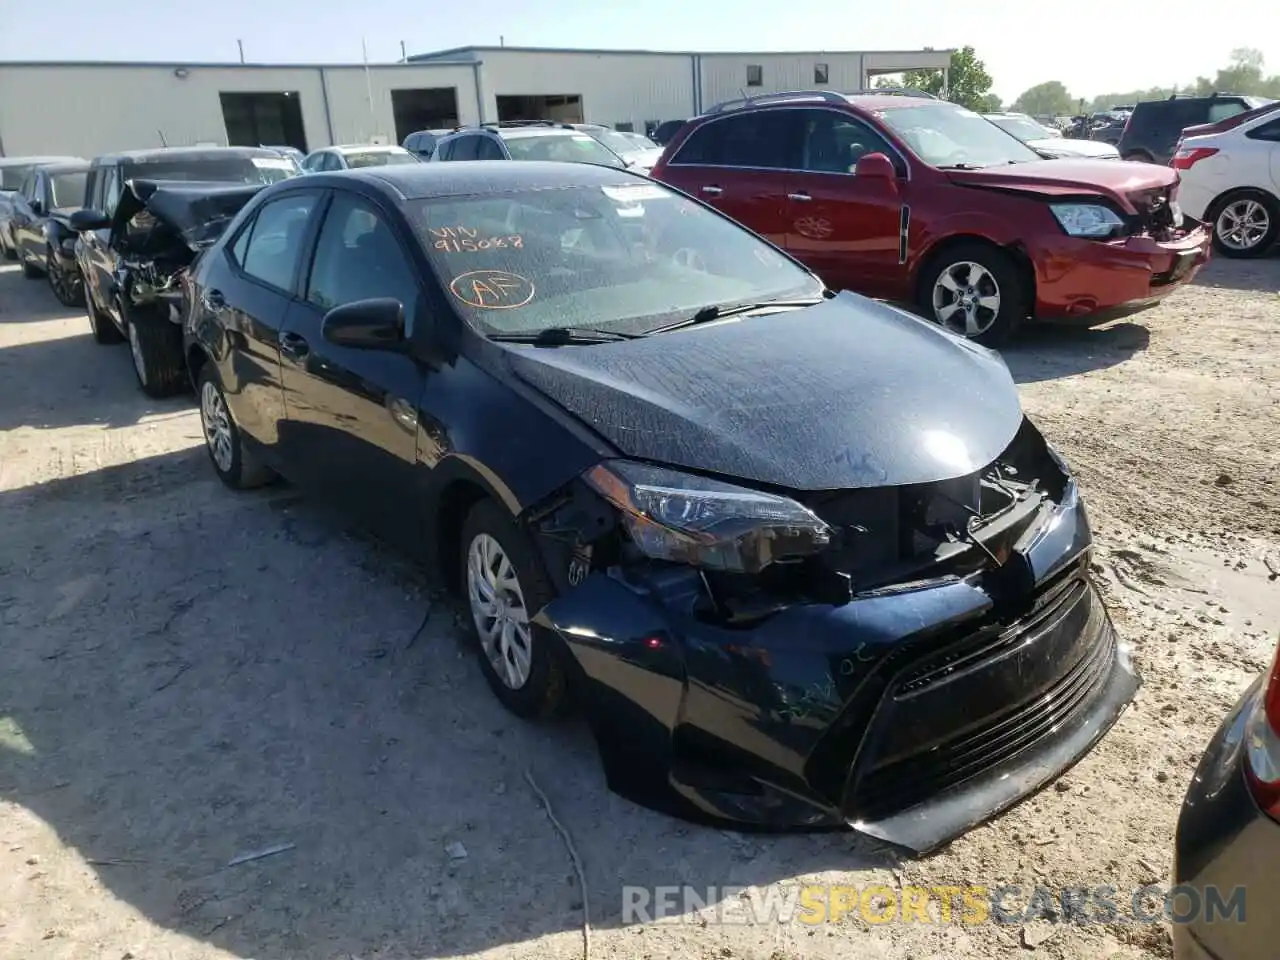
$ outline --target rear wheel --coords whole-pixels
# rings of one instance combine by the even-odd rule
[[[1235,258],[1251,258],[1263,255],[1280,234],[1280,203],[1274,196],[1258,190],[1239,190],[1228,194],[1216,201],[1208,218],[1212,224],[1214,249],[1225,256]]]
[[[483,499],[473,507],[464,524],[460,545],[465,597],[485,679],[500,702],[513,713],[527,719],[545,718],[566,711],[568,700],[566,654],[558,638],[532,623],[532,616],[555,597],[554,590],[528,536],[492,501]]]
[[[39,266],[29,263],[25,257],[20,256],[20,263],[22,276],[27,279],[37,279],[42,276],[42,272]]]
[[[954,333],[987,346],[993,346],[1008,341],[1028,312],[1028,291],[1015,263],[1010,256],[992,245],[979,242],[966,241],[951,244],[932,256],[923,268],[918,293],[919,306],[926,316]]]
[[[181,392],[186,386],[185,369],[181,329],[157,311],[133,308],[125,310],[126,329],[135,370],[142,390],[149,396],[160,398]]]

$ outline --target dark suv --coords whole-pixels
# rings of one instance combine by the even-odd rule
[[[1123,159],[1169,164],[1182,130],[1190,126],[1216,122],[1265,104],[1265,98],[1215,93],[1204,97],[1173,96],[1165,100],[1139,102],[1135,107],[1119,139],[1118,148]]]
[[[569,125],[550,121],[504,121],[470,128],[462,128],[437,142],[431,160],[439,162],[482,160],[518,160],[584,162],[624,169],[626,164],[618,155],[594,137]]]
[[[1027,317],[1091,324],[1150,305],[1189,280],[1208,257],[1209,237],[1203,229],[1184,230],[1176,200],[1177,172],[1169,168],[1081,158],[1046,159],[982,116],[952,103],[915,95],[815,91],[768,95],[721,105],[688,123],[666,149],[650,176],[700,199],[752,229],[814,270],[832,287],[916,305],[921,313],[957,333],[988,345],[1002,341]]]

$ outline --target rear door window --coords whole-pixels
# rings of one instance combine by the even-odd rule
[[[1280,142],[1280,118],[1256,127],[1247,133],[1247,136],[1252,139],[1274,142]]]
[[[672,160],[673,164],[752,168],[795,168],[799,162],[799,131],[796,123],[798,110],[763,110],[710,121],[695,131],[686,141]]]
[[[255,217],[253,222],[237,240],[233,250],[245,274],[285,293],[290,293],[293,289],[307,224],[317,199],[317,193],[291,194],[264,204]]]

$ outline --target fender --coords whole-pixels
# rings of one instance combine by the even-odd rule
[[[925,221],[917,214],[912,220],[907,266],[914,285],[919,270],[941,243],[960,237],[971,237],[988,241],[1002,247],[1010,246],[1019,240],[1019,232],[1015,225],[1023,218],[1014,218],[1001,213],[993,213],[975,210],[955,213],[942,218]]]

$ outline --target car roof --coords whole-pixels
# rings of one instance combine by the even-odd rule
[[[316,174],[303,179],[314,185],[324,185],[320,178],[331,177],[334,185],[359,181],[404,200],[494,194],[522,190],[638,184],[653,185],[653,181],[618,168],[584,163],[540,161],[472,161],[463,163],[437,163],[371,167],[345,171],[340,174]]]
[[[398,145],[390,144],[346,144],[342,145],[335,145],[324,149],[338,152],[343,154],[387,152],[401,152],[404,148]]]
[[[38,168],[48,174],[59,174],[88,172],[90,165],[88,161],[77,161],[73,162],[64,162],[45,164],[40,164]]]
[[[60,162],[89,162],[83,158],[70,156],[16,156],[14,157],[0,157],[0,167],[24,165],[45,165]]]
[[[170,147],[141,149],[104,154],[96,158],[96,161],[126,161],[136,163],[158,162],[168,160],[208,160],[231,157],[254,158],[278,158],[278,153],[271,148],[234,146],[236,147]]]

